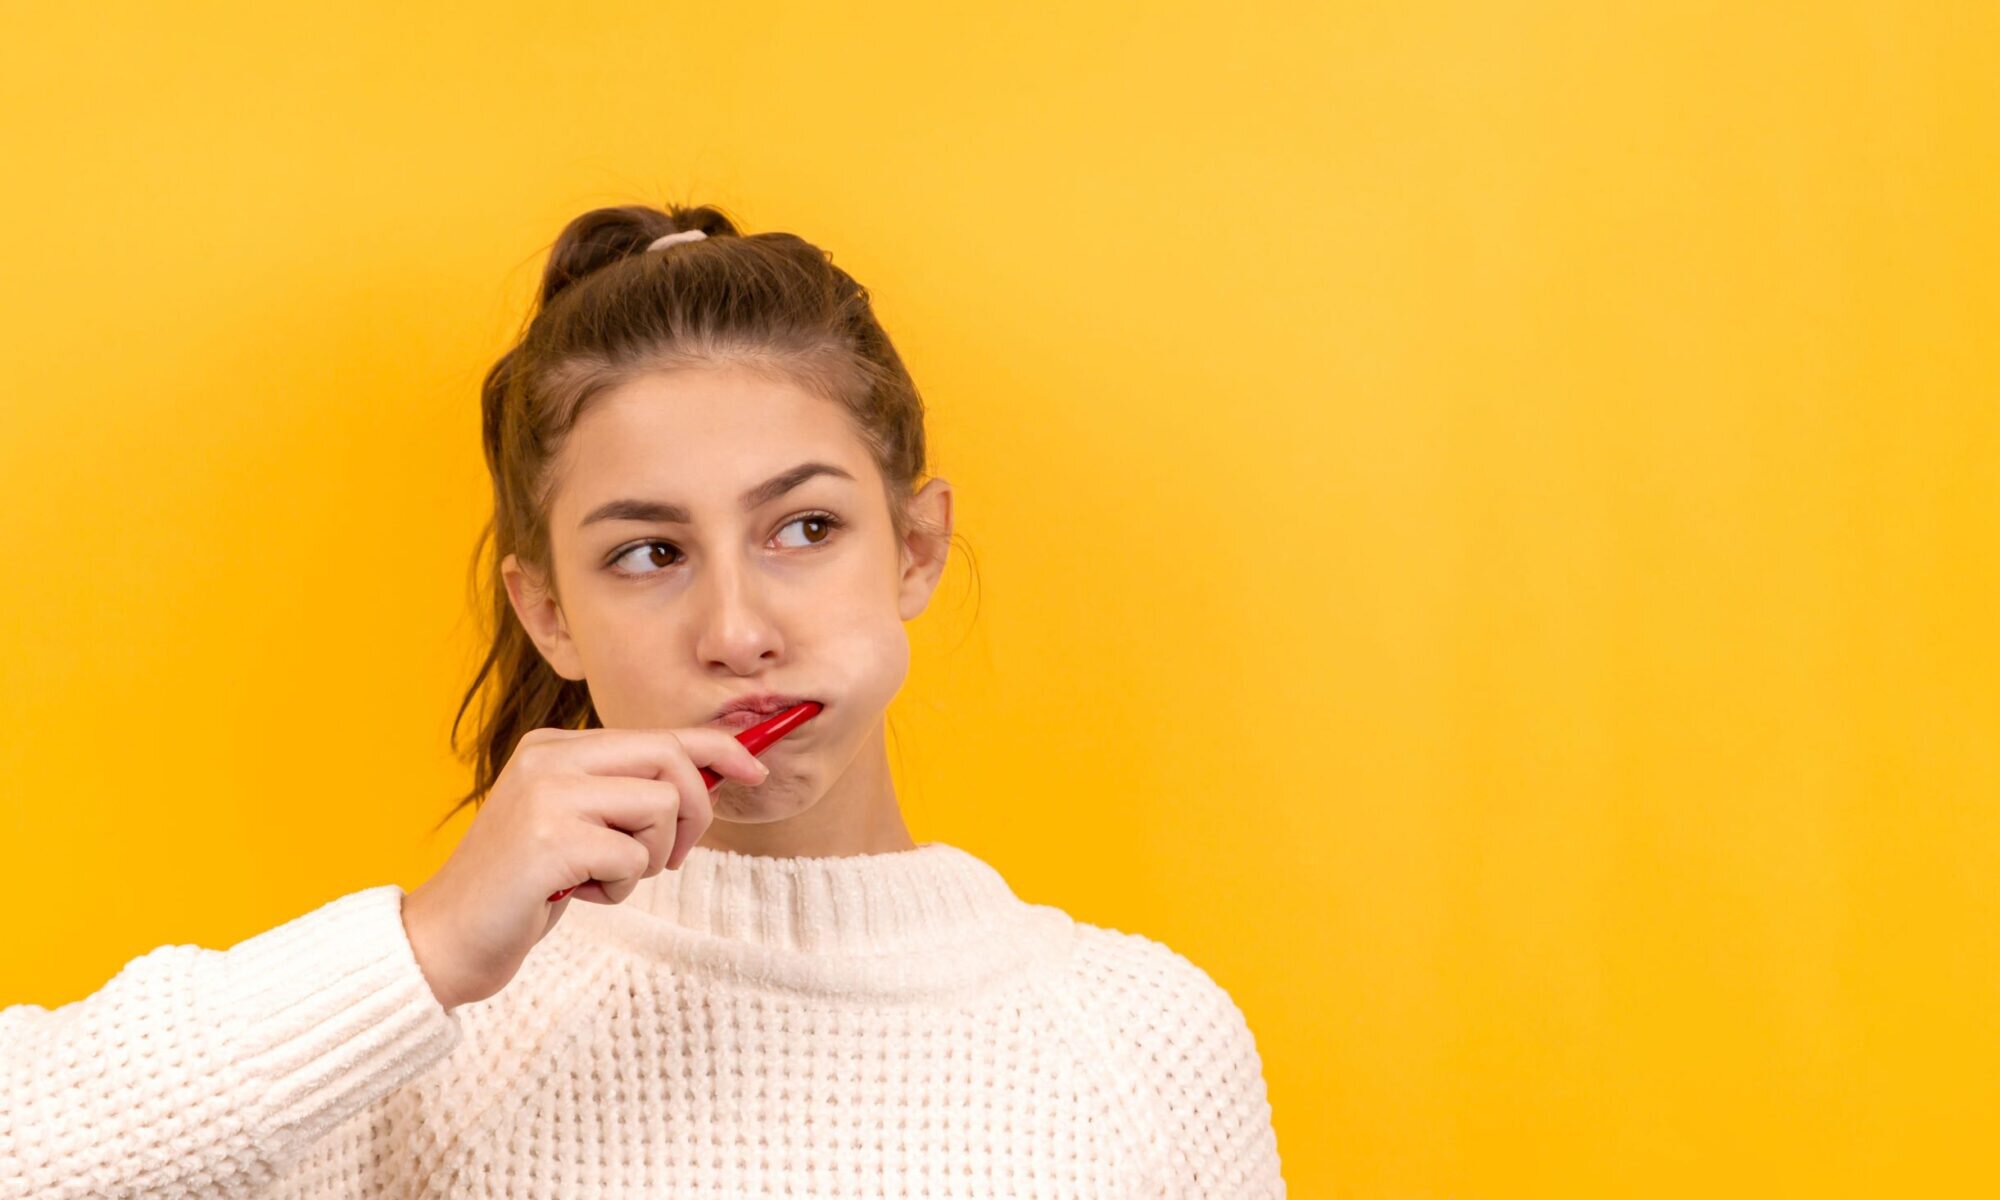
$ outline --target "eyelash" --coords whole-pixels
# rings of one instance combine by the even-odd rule
[[[679,565],[685,556],[673,543],[660,539],[649,539],[620,547],[609,556],[605,566],[615,575],[633,579],[645,578]],[[616,564],[633,551],[655,545],[663,545],[671,548],[682,557],[667,567],[637,572],[619,569]],[[792,549],[809,550],[824,548],[834,539],[836,531],[844,527],[844,521],[833,513],[822,511],[813,511],[794,516],[779,526],[780,530],[804,521],[817,521],[827,527],[827,535],[820,543]]]

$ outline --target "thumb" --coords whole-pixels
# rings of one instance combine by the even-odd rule
[[[555,926],[571,901],[570,897],[566,896],[561,900],[552,905],[544,928],[541,936],[545,937]]]

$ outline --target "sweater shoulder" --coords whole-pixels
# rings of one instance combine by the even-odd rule
[[[1070,971],[1077,1005],[1097,1027],[1112,1052],[1142,1075],[1161,1079],[1183,1074],[1207,1064],[1226,1064],[1232,1071],[1261,1076],[1261,1058],[1246,1016],[1232,994],[1203,966],[1167,943],[1140,933],[1077,922]]]
[[[1130,1016],[1146,1011],[1214,1017],[1226,1009],[1240,1013],[1232,996],[1206,969],[1175,948],[1145,934],[1076,921],[1071,969],[1086,1001],[1094,1001],[1106,1009]]]
[[[1126,1093],[1170,1184],[1168,1196],[1225,1196],[1279,1200],[1285,1195],[1262,1056],[1244,1013],[1231,994],[1203,967],[1173,947],[1143,934],[1078,923],[1072,964],[1079,1007],[1116,1078],[1113,1085]]]

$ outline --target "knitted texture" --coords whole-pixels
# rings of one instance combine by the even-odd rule
[[[423,982],[399,919],[399,888],[359,891],[225,952],[167,947],[133,963],[98,994],[50,1013],[22,1006],[0,1012],[0,1196],[266,1196],[299,1200],[371,1197],[1284,1197],[1260,1056],[1241,1009],[1199,966],[1161,943],[1021,901],[985,861],[942,842],[906,851],[836,858],[770,858],[700,846],[617,905],[572,904],[502,993],[445,1014]]]
[[[461,1027],[437,1002],[414,959],[401,918],[401,889],[391,885],[355,892],[223,952],[189,945],[162,946],[131,961],[92,996],[51,1010],[26,1004],[0,1009],[0,1198],[28,1198],[249,1196],[332,1128],[440,1060],[459,1042]]]

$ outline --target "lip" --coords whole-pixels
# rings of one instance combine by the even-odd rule
[[[723,717],[712,719],[708,724],[713,727],[719,728],[734,733],[739,733],[770,718],[763,714],[746,710],[738,710]]]
[[[739,697],[726,703],[709,718],[709,723],[737,729],[747,728],[781,712],[807,702],[810,698],[788,694],[761,693]],[[826,702],[815,700],[821,704],[823,709]]]

